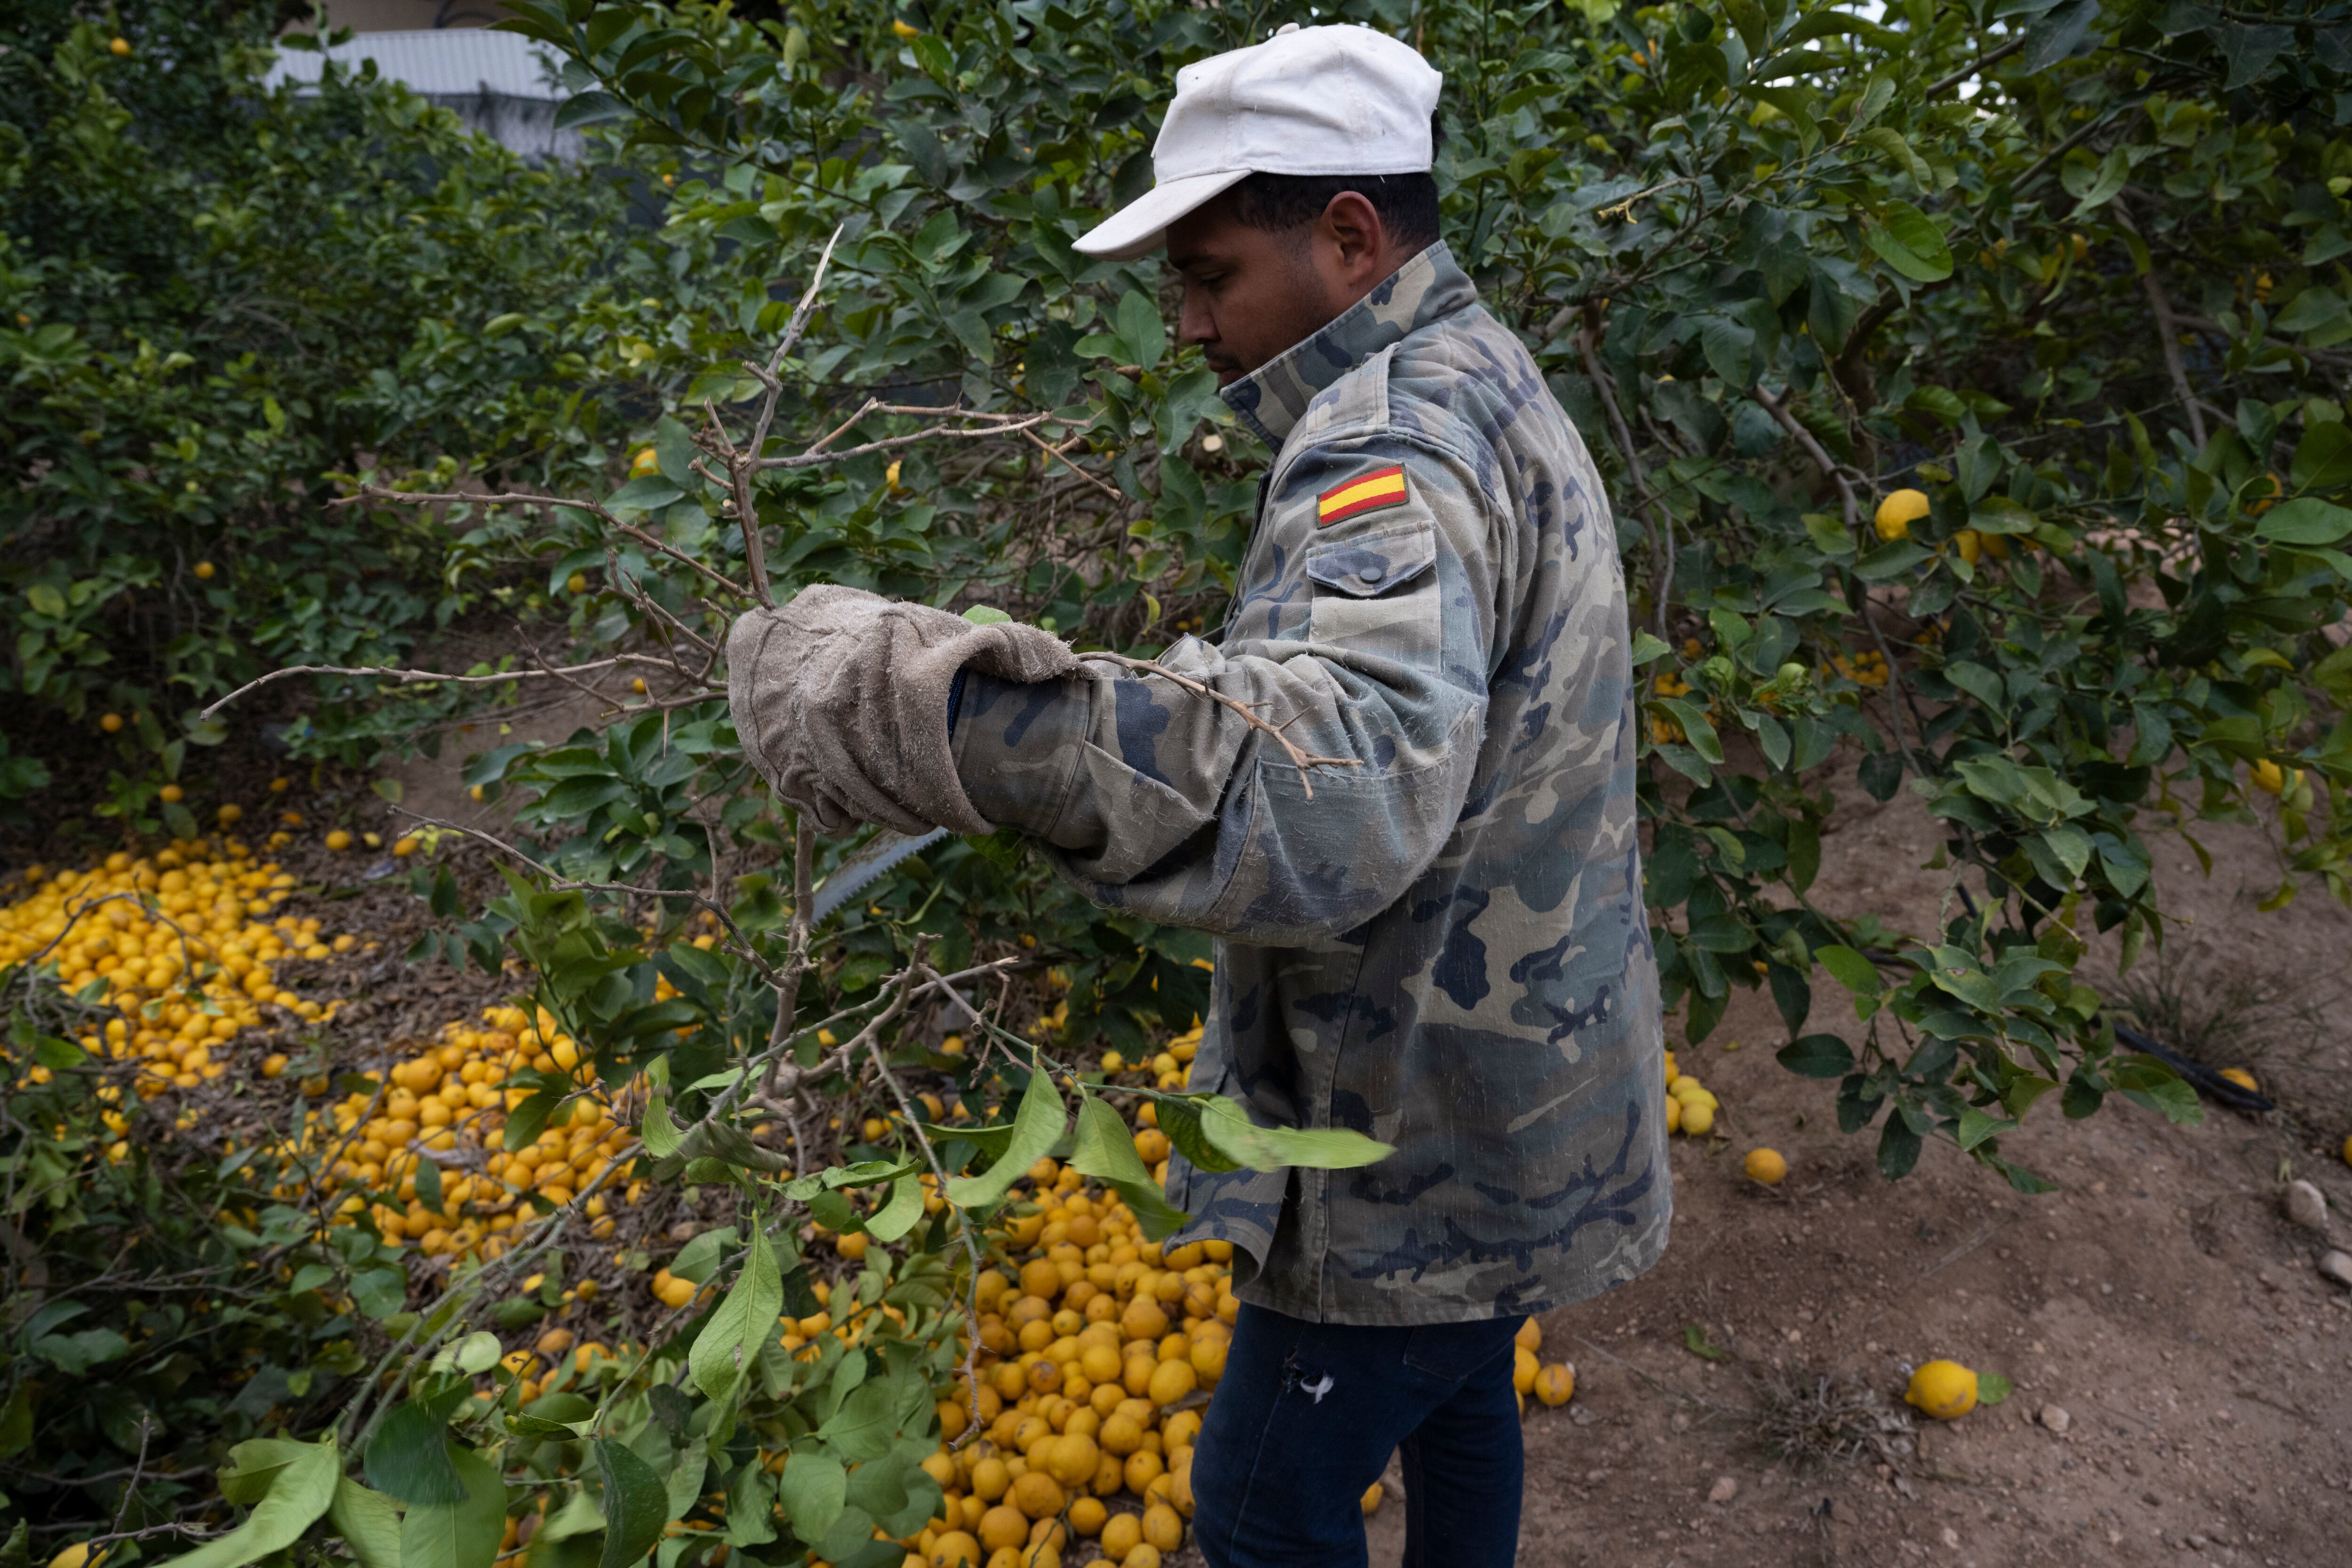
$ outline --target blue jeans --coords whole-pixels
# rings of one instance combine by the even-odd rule
[[[1519,1416],[1512,1384],[1514,1336],[1525,1319],[1518,1316],[1423,1327],[1314,1324],[1245,1304],[1240,1308],[1224,1371],[1199,1436],[1192,1474],[1196,1539],[1211,1568],[1359,1568],[1368,1561],[1360,1499],[1380,1478],[1392,1451],[1400,1452],[1407,1496],[1406,1568],[1507,1568],[1516,1557],[1524,1468]]]

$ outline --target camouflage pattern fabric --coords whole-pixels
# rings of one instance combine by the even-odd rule
[[[1610,511],[1590,457],[1521,343],[1484,308],[1443,245],[1423,251],[1338,321],[1225,392],[1229,404],[1276,452],[1221,646],[1186,637],[1162,661],[1261,709],[1308,751],[1360,762],[1300,777],[1279,749],[1216,703],[1102,664],[1033,686],[969,676],[953,739],[959,775],[982,816],[1035,836],[1065,876],[1101,904],[1219,934],[1213,1004],[1191,1082],[1227,1095],[1265,1124],[1350,1127],[1396,1145],[1394,1155],[1360,1171],[1205,1173],[1171,1159],[1170,1197],[1196,1215],[1184,1235],[1233,1240],[1244,1300],[1307,1321],[1412,1325],[1544,1310],[1633,1279],[1664,1252],[1671,1208],[1663,1110],[1662,1019],[1636,842],[1633,682],[1625,593]]]

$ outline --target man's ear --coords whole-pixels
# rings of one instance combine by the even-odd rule
[[[1333,254],[1342,280],[1350,289],[1377,281],[1392,268],[1383,265],[1388,250],[1388,237],[1380,214],[1368,198],[1356,191],[1343,191],[1333,196],[1317,221],[1318,235]]]

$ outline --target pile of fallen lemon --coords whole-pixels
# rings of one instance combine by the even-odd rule
[[[1680,1072],[1673,1050],[1663,1053],[1666,1090],[1665,1115],[1667,1131],[1695,1137],[1703,1137],[1713,1131],[1719,1100],[1696,1077]]]
[[[296,879],[234,838],[178,841],[149,858],[118,851],[95,870],[52,873],[37,865],[20,875],[23,896],[0,910],[0,965],[34,960],[55,966],[60,986],[76,993],[94,985],[120,1015],[79,1042],[93,1053],[142,1063],[137,1087],[145,1095],[195,1088],[227,1072],[226,1050],[239,1034],[263,1026],[272,1006],[314,1022],[331,1018],[337,1004],[308,1001],[276,983],[273,965],[290,958],[320,959],[359,945],[350,934],[326,938],[318,918],[265,917],[289,896]],[[274,1055],[261,1066],[266,1077],[284,1070],[286,1058]],[[119,1134],[125,1129],[120,1112],[110,1112],[108,1124]],[[118,1141],[109,1152],[118,1160],[128,1155],[127,1144]],[[36,1067],[28,1076],[45,1082],[48,1069]]]

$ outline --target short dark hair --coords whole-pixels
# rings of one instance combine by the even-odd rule
[[[1229,210],[1236,221],[1262,231],[1283,232],[1312,223],[1339,194],[1355,190],[1370,203],[1393,239],[1401,246],[1419,250],[1440,238],[1439,192],[1432,173],[1353,175],[1298,175],[1255,173],[1231,189]],[[1432,116],[1433,146],[1442,145],[1444,137],[1436,115]]]

